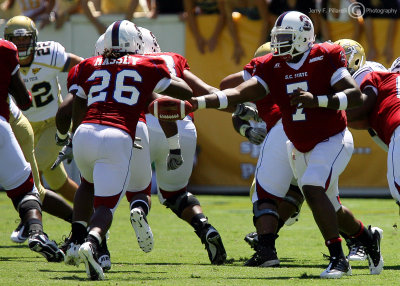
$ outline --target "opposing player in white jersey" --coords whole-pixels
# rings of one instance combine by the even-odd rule
[[[72,207],[62,197],[50,190],[45,189],[41,183],[34,150],[34,134],[31,125],[27,119],[16,105],[13,100],[9,100],[10,108],[10,118],[9,122],[17,140],[23,152],[25,158],[30,164],[34,181],[39,193],[39,198],[42,205],[42,210],[48,213],[61,218],[68,222],[72,222]],[[11,235],[11,240],[17,243],[23,243],[28,237],[28,231],[21,222],[17,228]]]
[[[78,185],[69,178],[62,164],[54,170],[50,169],[58,154],[61,148],[54,141],[54,135],[56,130],[54,117],[62,100],[60,87],[58,81],[57,74],[61,72],[68,72],[70,68],[81,61],[81,58],[73,54],[66,52],[63,46],[56,42],[51,41],[43,42],[37,42],[37,37],[38,33],[34,23],[30,18],[23,16],[17,16],[10,19],[6,24],[4,31],[4,37],[17,45],[21,67],[21,74],[28,89],[32,92],[33,102],[32,107],[25,111],[24,114],[30,122],[34,131],[35,137],[34,145],[39,172],[43,175],[50,188],[65,197],[67,200],[72,201]]]
[[[188,115],[187,117],[174,123],[160,121],[150,114],[146,114],[146,119],[149,136],[151,162],[154,163],[156,175],[158,195],[160,202],[173,211],[178,217],[191,225],[205,246],[211,263],[214,264],[221,264],[225,262],[226,257],[226,253],[219,233],[208,221],[207,217],[205,216],[198,200],[194,195],[187,191],[187,185],[192,172],[195,154],[197,137],[196,129],[193,120],[193,114]],[[162,52],[154,35],[148,29],[140,28],[142,33],[145,44],[145,53],[150,56],[159,57],[164,59],[171,74],[185,80],[193,90],[195,94],[200,95],[207,93],[212,92],[216,89],[206,84],[195,75],[189,71],[189,67],[185,58],[175,53],[166,52]],[[135,172],[133,172],[131,180],[135,181]],[[143,148],[145,143],[142,139]],[[130,195],[128,190],[127,196]]]

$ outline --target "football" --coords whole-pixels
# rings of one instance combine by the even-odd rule
[[[151,102],[148,107],[150,113],[160,120],[169,121],[174,121],[183,119],[188,114],[192,111],[192,105],[188,101],[184,101],[167,96],[163,96]]]

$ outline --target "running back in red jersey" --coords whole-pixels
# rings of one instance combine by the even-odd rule
[[[183,120],[192,110],[192,105],[188,101],[184,101],[166,96],[158,98],[150,103],[148,108],[150,113],[160,120],[169,121]]]

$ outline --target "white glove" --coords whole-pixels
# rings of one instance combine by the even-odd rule
[[[240,119],[247,121],[252,120],[258,122],[262,122],[262,120],[258,115],[258,111],[256,107],[243,104],[238,104],[234,113],[234,115],[239,116]]]
[[[240,134],[248,139],[252,144],[259,145],[263,142],[268,132],[267,131],[265,128],[252,127],[246,124],[243,124],[240,129]]]
[[[178,168],[182,165],[184,161],[182,156],[181,154],[181,150],[179,149],[173,149],[175,150],[170,150],[170,151],[167,157],[167,169],[168,171],[177,169]]]
[[[57,166],[61,164],[62,161],[67,160],[67,163],[70,164],[73,158],[72,141],[71,139],[70,139],[67,145],[63,147],[58,156],[56,160],[52,166],[51,165],[51,170],[54,170]]]

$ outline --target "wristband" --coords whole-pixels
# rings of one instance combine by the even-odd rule
[[[214,92],[217,96],[218,97],[220,106],[219,105],[218,109],[224,109],[228,107],[228,99],[225,93],[221,91],[218,91]]]
[[[339,102],[339,106],[338,110],[346,110],[348,105],[347,95],[343,92],[338,92],[340,93],[336,93],[337,98],[338,96]]]
[[[328,96],[324,95],[319,95],[321,96],[317,96],[318,102],[318,106],[320,107],[324,107],[325,109],[328,105]]]
[[[180,149],[179,139],[179,135],[178,133],[174,135],[175,136],[169,137],[167,139],[168,145],[170,150],[179,149]]]
[[[62,134],[57,130],[56,132],[59,139],[64,140],[70,135],[68,133],[64,134]]]
[[[252,126],[246,125],[248,124],[244,124],[240,127],[239,132],[243,137],[246,137],[246,130]]]
[[[198,104],[198,108],[199,110],[202,109],[206,108],[206,103],[205,96],[199,96],[201,97],[196,97],[197,102]]]

